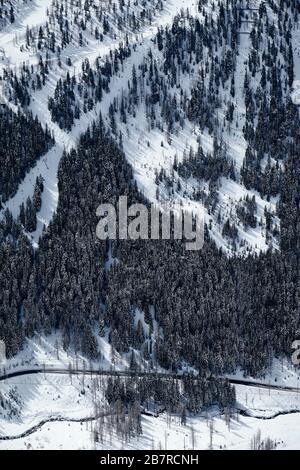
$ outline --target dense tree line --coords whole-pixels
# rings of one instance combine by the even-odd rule
[[[33,269],[34,256],[32,247],[26,236],[23,233],[21,226],[14,221],[10,212],[6,210],[3,217],[0,221],[0,338],[5,341],[8,358],[16,354],[22,347],[25,335],[24,322],[23,304],[28,294],[29,287]]]
[[[32,334],[37,329],[43,329],[48,333],[53,328],[61,328],[64,333],[64,340],[66,348],[70,342],[91,357],[97,357],[97,346],[94,335],[99,329],[99,307],[105,291],[105,275],[103,268],[106,256],[106,244],[96,239],[95,229],[97,224],[96,209],[99,204],[104,201],[116,202],[118,195],[129,194],[131,185],[134,189],[131,170],[120,151],[106,135],[101,122],[98,126],[94,125],[81,139],[77,150],[63,156],[59,169],[59,200],[57,212],[47,231],[40,241],[38,258],[33,275],[34,281],[24,308],[26,320],[26,334]]]
[[[244,94],[246,113],[246,119],[243,131],[248,145],[241,173],[242,179],[247,189],[255,187],[262,195],[275,196],[279,193],[282,181],[282,173],[279,161],[285,160],[287,148],[291,139],[295,134],[295,126],[297,110],[290,100],[291,88],[294,78],[294,63],[292,45],[292,35],[293,21],[298,21],[299,9],[296,2],[292,0],[281,0],[279,8],[277,2],[261,3],[258,17],[250,35],[251,47],[245,72],[244,85]],[[267,164],[263,168],[262,159],[267,156]],[[272,10],[273,22],[269,21],[270,16],[268,9]]]
[[[26,173],[35,163],[38,158],[48,151],[53,144],[53,140],[48,129],[44,130],[38,120],[30,114],[25,114],[20,111],[14,113],[5,106],[2,106],[0,110],[0,164],[1,168],[0,179],[0,195],[2,195],[2,200],[5,201],[15,193],[20,182],[23,180]]]
[[[228,157],[225,145],[221,142],[220,144],[215,138],[212,155],[209,153],[205,154],[200,144],[198,148],[196,153],[191,149],[188,155],[184,155],[183,161],[178,164],[175,163],[175,168],[179,175],[185,178],[193,177],[202,180],[214,182],[218,180],[221,176],[230,177],[235,180],[235,173],[234,164]]]
[[[218,404],[222,410],[235,404],[235,393],[233,387],[225,380],[217,379],[213,377],[208,378],[202,377],[197,378],[192,374],[188,374],[184,375],[182,380],[170,378],[163,378],[152,376],[137,377],[133,375],[131,378],[127,379],[109,377],[106,388],[105,396],[109,404],[113,404],[120,401],[128,411],[134,404],[138,404],[141,409],[151,410],[154,412],[160,409],[165,409],[171,413],[181,413],[183,408],[192,413],[198,413],[204,408],[214,403]]]

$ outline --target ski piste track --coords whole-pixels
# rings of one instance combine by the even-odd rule
[[[185,373],[176,373],[143,371],[121,370],[103,370],[79,368],[75,369],[54,368],[44,365],[45,366],[24,370],[19,370],[7,373],[0,376],[0,382],[17,377],[32,375],[43,374],[81,375],[100,376],[129,377],[145,377],[172,378],[180,380],[184,378]],[[95,415],[81,418],[69,418],[61,416],[52,417],[43,419],[38,423],[20,434],[12,436],[0,436],[0,441],[4,441],[15,440],[27,437],[34,433],[48,423],[59,422],[79,422],[81,423],[94,421],[102,417],[108,416],[113,413],[109,411],[102,411]],[[223,378],[231,384],[249,386],[256,388],[262,388],[297,393],[299,392],[299,388],[286,386],[282,386],[244,379]],[[270,417],[255,417],[258,419],[271,419],[280,415],[285,414],[300,413],[300,410],[294,410],[287,412],[280,412]],[[245,409],[236,408],[243,416],[250,416]],[[142,414],[150,414],[146,411],[142,411]],[[159,415],[151,414],[154,418]]]

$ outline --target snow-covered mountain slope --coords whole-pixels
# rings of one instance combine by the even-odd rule
[[[100,383],[80,374],[74,378],[51,373],[22,379],[16,377],[0,382],[0,433],[22,438],[0,442],[0,448],[27,447],[170,448],[247,447],[259,428],[281,448],[298,446],[291,432],[281,437],[297,420],[300,407],[298,390],[276,389],[277,384],[298,388],[299,375],[286,358],[299,331],[299,165],[300,131],[295,89],[300,78],[300,8],[296,0],[228,0],[224,2],[213,0],[14,0],[4,12],[0,1],[0,142],[1,146],[0,255],[0,340],[4,337],[9,358],[7,368],[11,371],[58,363],[64,372],[79,361],[97,368],[122,370],[141,368],[149,374],[138,376],[139,383]],[[223,255],[209,239],[200,253],[188,253],[178,244],[101,243],[96,238],[96,206],[107,197],[115,201],[123,191],[139,203],[143,196],[159,205],[180,203],[187,210],[204,214],[208,234],[227,255]],[[238,379],[244,374],[264,376],[265,384],[273,383],[273,390],[251,383],[236,385],[236,393],[226,379],[229,370]],[[174,416],[140,417],[146,401],[151,411],[161,404]],[[105,437],[98,409],[106,408],[110,405]],[[173,371],[199,372],[199,378],[187,374],[175,382]],[[126,427],[116,430],[113,415],[121,415]],[[164,382],[152,378],[156,370],[165,372]],[[64,441],[50,435],[58,430],[66,436]],[[73,431],[84,440],[70,442]],[[260,256],[230,257],[268,251]],[[230,416],[246,410],[249,416]],[[188,412],[188,428],[178,423],[185,420]],[[220,410],[207,407],[217,403]]]
[[[69,134],[52,122],[48,108],[48,96],[52,96],[59,78],[64,78],[69,70],[75,73],[80,73],[82,61],[87,58],[93,63],[97,57],[103,57],[111,50],[118,47],[125,33],[104,36],[103,41],[96,40],[89,35],[84,47],[78,49],[78,42],[69,44],[60,55],[62,64],[66,63],[67,57],[72,59],[72,67],[58,66],[57,56],[49,60],[49,77],[45,86],[42,90],[31,93],[31,109],[43,126],[47,125],[53,134],[57,145],[48,152],[26,176],[17,193],[6,205],[17,218],[21,203],[26,201],[28,197],[32,197],[37,176],[41,174],[45,181],[45,188],[42,198],[42,207],[38,217],[37,231],[29,234],[36,246],[44,225],[48,225],[56,209],[58,200],[57,179],[58,166],[64,149],[68,151],[76,145],[77,139],[97,117],[99,111],[99,107],[83,116]],[[30,15],[24,10],[24,18],[18,18],[14,24],[6,27],[0,33],[0,41],[3,52],[3,60],[0,64],[0,75],[2,70],[11,67],[19,74],[23,64],[35,66],[39,63],[39,54],[23,46],[26,36],[27,26],[37,28],[46,24],[46,11],[51,7],[52,2],[38,1],[40,2],[32,2]],[[177,12],[176,4],[171,4],[166,12],[162,11],[149,27],[145,26],[137,29],[135,34],[131,34],[133,43],[143,42],[143,35],[148,36],[154,33],[158,24],[171,21],[173,16]],[[111,84],[111,90],[100,109],[107,110],[110,102],[120,91],[120,82],[127,80],[126,70],[120,77],[116,77]],[[134,61],[138,61],[139,53],[130,59],[128,72]],[[155,14],[156,3],[149,2]],[[2,91],[5,102],[9,102]],[[93,2],[101,6],[103,2]],[[138,51],[141,55],[142,48]]]
[[[254,129],[259,125],[258,110],[246,108],[245,87],[246,76],[259,107],[257,94],[261,88],[261,70],[253,70],[253,64],[267,63],[271,73],[270,57],[261,52],[270,48],[269,35],[281,49],[272,52],[278,63],[285,63],[286,48],[282,36],[282,20],[273,1],[264,11],[264,2],[254,0],[246,13],[241,13],[242,1],[226,10],[222,9],[212,0],[199,3],[195,0],[170,0],[113,4],[109,1],[106,6],[96,0],[86,3],[85,10],[70,2],[61,2],[62,8],[57,8],[57,2],[34,1],[16,16],[15,23],[5,26],[0,32],[0,40],[3,58],[0,73],[5,78],[2,93],[14,109],[14,103],[22,103],[36,115],[43,126],[48,126],[53,134],[56,144],[25,177],[16,194],[6,205],[17,218],[20,204],[33,195],[35,179],[41,174],[45,181],[37,228],[30,236],[36,247],[44,225],[48,225],[56,209],[58,200],[57,171],[63,151],[76,147],[79,135],[102,113],[109,128],[111,124],[110,109],[114,108],[116,123],[115,135],[122,138],[122,143],[126,156],[133,167],[138,186],[151,201],[176,201],[193,212],[203,210],[212,238],[229,253],[266,250],[270,246],[278,249],[280,221],[277,214],[278,190],[265,189],[270,173],[273,180],[280,178],[281,156],[276,157],[270,152],[257,150],[245,130],[246,118],[253,114]],[[149,50],[153,61],[158,64],[158,75],[167,80],[170,99],[177,96],[177,111],[181,117],[168,132],[162,101],[154,106],[156,114],[163,113],[161,122],[150,123],[143,93],[147,95],[148,84],[141,83],[142,64],[149,64]],[[190,66],[185,71],[178,67],[174,85],[166,61],[168,41],[173,41],[178,31],[184,29],[197,35],[196,53],[188,52]],[[219,169],[216,177],[201,175],[202,169],[192,174],[186,163],[192,150],[196,155],[200,145],[204,153],[204,165],[210,166],[206,159],[214,152],[214,139],[221,144],[235,177]],[[65,101],[65,110],[76,115],[68,123],[55,121],[53,108],[49,109],[49,100],[60,95],[60,107],[65,99],[58,87],[70,79],[74,80],[71,102]],[[191,111],[191,105],[200,82],[216,103],[209,105],[213,116],[203,125],[203,110]],[[134,111],[126,108],[126,124],[120,113],[120,103],[130,100],[133,65],[137,72],[139,100],[134,106]],[[245,155],[251,148],[258,153],[257,164],[258,184],[249,181],[249,168],[245,174]],[[87,79],[86,59],[96,81],[101,68],[101,77],[107,77],[108,82],[100,99],[95,98],[95,88]],[[120,44],[129,50],[108,77],[102,69],[120,49]],[[227,38],[224,32],[218,52],[212,38],[216,33],[215,28],[227,22]],[[254,52],[255,29],[265,27],[265,39],[260,51]],[[297,24],[293,27],[295,70],[299,68]],[[226,65],[228,75],[217,85],[212,85],[218,73],[219,63]],[[281,70],[284,99],[288,99],[289,90],[284,83],[287,73],[286,67]],[[24,91],[17,96],[15,86],[19,79]],[[207,37],[203,37],[198,24],[204,25]],[[274,20],[274,31],[265,26],[265,19],[269,25]],[[180,100],[184,94],[187,101],[183,109]],[[174,161],[181,166],[181,171],[174,170]],[[235,15],[239,15],[237,31],[234,21]]]
[[[64,65],[68,57],[72,59],[72,67],[57,67],[58,57],[49,58],[49,66],[50,72],[46,85],[42,90],[31,93],[31,109],[43,125],[49,127],[53,134],[57,145],[38,162],[36,166],[27,174],[17,193],[6,205],[17,218],[21,203],[26,201],[28,197],[32,197],[37,176],[41,174],[45,181],[45,190],[42,197],[43,201],[42,208],[38,216],[38,223],[37,230],[30,235],[36,246],[44,225],[48,225],[56,208],[58,199],[57,184],[57,175],[58,165],[64,149],[68,151],[76,145],[77,139],[96,118],[99,112],[99,106],[82,117],[76,124],[71,133],[67,133],[60,129],[58,125],[52,122],[48,108],[48,97],[53,95],[55,87],[59,79],[65,77],[70,70],[75,74],[80,72],[82,61],[87,58],[94,64],[96,57],[103,57],[111,50],[118,47],[120,42],[124,39],[124,34],[129,36],[130,32],[122,33],[105,36],[101,42],[89,36],[84,47],[78,49],[78,41],[70,43],[60,54],[61,61]],[[37,66],[39,54],[24,46],[28,27],[37,28],[45,25],[46,21],[45,13],[55,1],[32,2],[30,15],[27,8],[24,12],[24,17],[18,17],[13,25],[8,26],[0,32],[0,41],[3,53],[3,59],[0,63],[0,72],[7,68],[13,67],[18,75],[22,69],[22,65]],[[126,83],[133,64],[138,62],[143,52],[143,40],[153,36],[158,25],[171,23],[173,17],[178,10],[176,2],[170,2],[166,11],[162,10],[157,19],[152,21],[151,25],[142,27],[130,35],[133,42],[141,46],[136,54],[130,60],[126,70],[113,80],[110,87],[111,91],[105,99],[101,106],[101,110],[107,111],[109,104],[120,91],[122,83]],[[5,96],[4,87],[2,83],[2,96],[6,103],[11,103]],[[101,6],[103,2],[93,2]],[[157,5],[153,2],[153,9]]]

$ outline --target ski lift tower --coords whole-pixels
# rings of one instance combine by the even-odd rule
[[[258,16],[259,8],[257,2],[254,0],[246,0],[243,5],[237,8],[238,13],[239,15],[239,19],[240,29],[238,32],[239,35],[248,34],[248,36],[251,32],[252,27],[251,27],[255,22]]]

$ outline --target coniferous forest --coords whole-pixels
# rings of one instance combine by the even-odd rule
[[[20,54],[29,51],[39,57],[36,64],[23,62],[19,70],[1,64],[0,75],[5,103],[0,107],[0,337],[5,342],[8,359],[16,356],[34,335],[61,332],[64,350],[74,349],[89,360],[102,361],[99,339],[106,337],[113,353],[132,356],[131,368],[163,369],[175,374],[187,365],[199,375],[187,374],[180,389],[176,380],[132,377],[128,383],[112,378],[107,382],[106,397],[108,402],[144,406],[150,400],[158,401],[171,412],[181,410],[183,401],[188,412],[197,413],[208,405],[217,403],[223,409],[233,405],[235,398],[233,387],[220,378],[241,368],[245,376],[262,377],[275,358],[290,357],[292,341],[300,336],[300,122],[299,105],[291,99],[296,72],[293,36],[300,21],[298,0],[260,1],[254,21],[244,16],[242,0],[198,1],[196,14],[181,9],[170,25],[159,26],[144,48],[138,34],[154,22],[156,15],[163,11],[165,1],[110,2],[107,11],[93,0],[82,2],[55,0],[42,27],[27,27],[23,43],[19,37]],[[124,240],[100,241],[96,235],[96,209],[102,202],[117,205],[119,196],[128,196],[128,203],[150,204],[154,195],[158,205],[166,200],[199,204],[206,210],[204,247],[199,251],[186,251],[184,242],[173,240]],[[31,195],[19,198],[19,189],[25,177],[52,148],[62,152],[57,171],[57,206],[41,232],[37,243],[31,242],[42,221],[41,212],[45,207],[47,183],[41,173],[33,178]],[[140,168],[132,156],[133,136],[138,133],[138,156],[147,154],[158,134],[163,158],[155,166],[157,147],[148,162],[147,172],[153,171],[153,192],[149,195],[137,176]],[[112,41],[123,36],[115,48],[91,61],[86,57],[80,62],[68,51],[71,46],[80,51]],[[0,2],[0,30],[16,22],[14,1],[8,11],[4,0]],[[239,32],[245,24],[250,28],[246,48]],[[17,195],[18,214],[11,212],[9,201]],[[183,133],[191,144],[174,148]],[[234,148],[241,141],[243,150],[236,158]],[[263,250],[256,243],[256,235],[263,239]],[[53,86],[53,77],[59,68],[62,72]],[[48,126],[41,122],[44,112],[49,118]],[[38,110],[44,92],[46,107]],[[139,430],[139,418],[136,414],[134,425]],[[61,144],[56,137],[64,135]]]

